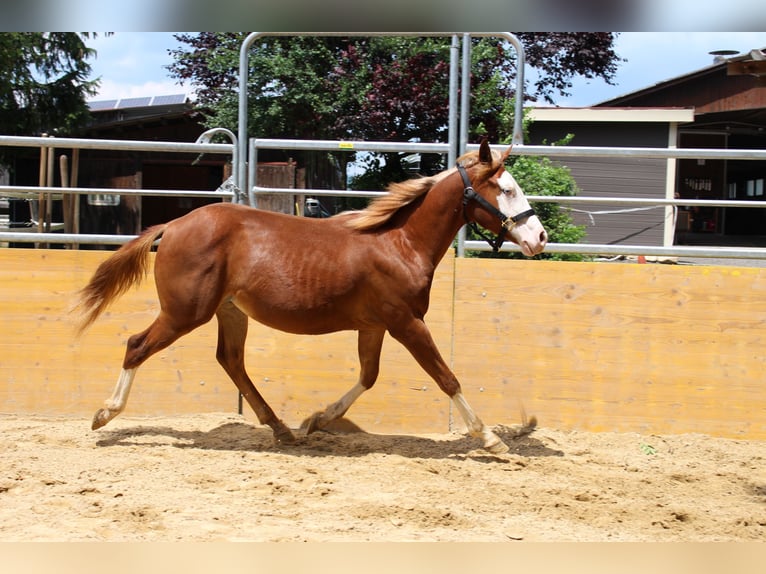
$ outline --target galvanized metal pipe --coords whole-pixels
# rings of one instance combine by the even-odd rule
[[[453,165],[457,158],[458,150],[457,146],[458,136],[458,118],[457,111],[459,63],[460,59],[459,52],[459,39],[457,35],[453,35],[451,40],[450,55],[449,97],[448,126],[448,140],[449,144],[448,165]]]
[[[633,147],[579,146],[543,146],[522,145],[513,147],[512,154],[517,155],[552,157],[605,157],[663,159],[691,159],[766,160],[766,150],[738,149],[721,150],[702,148],[655,148]],[[422,153],[444,153],[449,151],[449,144],[441,143],[352,141],[336,140],[305,140],[254,138],[256,147],[263,149],[317,150],[328,151],[364,151]],[[479,150],[479,144],[468,144],[459,153]],[[492,146],[501,152],[508,146]]]
[[[100,194],[135,196],[157,196],[180,197],[221,198],[233,198],[234,194],[228,191],[186,190],[133,189],[125,188],[98,188],[35,186],[0,186],[0,196],[7,197],[26,197],[32,194],[49,193],[54,195],[77,194],[93,195]]]
[[[257,149],[298,150],[323,151],[345,151],[350,152],[361,151],[387,153],[399,152],[408,153],[449,153],[450,143],[398,142],[390,142],[347,140],[300,140],[288,139],[250,138]]]
[[[238,186],[239,179],[238,174],[239,165],[238,156],[239,152],[237,138],[231,130],[221,127],[216,127],[207,130],[197,138],[196,143],[209,143],[210,139],[215,135],[220,134],[224,135],[229,138],[232,144],[232,177],[240,193],[244,192],[242,188]],[[236,203],[241,203],[240,198],[235,194],[233,201]]]
[[[766,201],[711,200],[689,199],[637,198],[604,197],[588,196],[536,196],[528,195],[529,202],[543,203],[572,204],[576,205],[591,204],[604,204],[628,207],[694,206],[707,207],[762,208],[766,208]],[[381,191],[310,189],[277,188],[254,186],[252,190],[255,194],[262,193],[306,195],[316,195],[336,197],[377,197],[386,193]]]
[[[596,254],[601,255],[644,256],[704,258],[757,259],[766,261],[766,248],[708,247],[677,246],[671,247],[603,244],[589,244],[551,243],[545,247],[545,253]],[[492,247],[482,241],[466,241],[466,248],[475,251],[492,252]],[[518,252],[521,250],[514,244],[506,244],[499,250],[503,252]]]
[[[461,77],[460,110],[460,133],[458,147],[458,155],[461,156],[466,153],[469,138],[470,112],[470,85],[472,61],[471,37],[468,33],[463,35]],[[462,226],[459,230],[457,236],[456,252],[458,257],[464,257],[465,253],[464,245],[466,238],[466,227]]]
[[[549,157],[602,157],[668,159],[698,159],[757,160],[762,161],[766,160],[766,150],[740,149],[729,149],[723,150],[695,148],[659,148],[635,147],[572,146],[514,145],[511,155],[527,155]],[[477,144],[472,144],[467,147],[471,150],[480,149]],[[503,150],[506,146],[493,146]]]
[[[553,243],[546,246],[546,253],[565,253],[611,255],[636,255],[670,257],[703,258],[744,259],[766,260],[766,248],[750,248],[688,247],[684,246],[670,247],[637,246],[629,245],[584,244]],[[34,243],[41,242],[60,244],[120,245],[134,239],[135,235],[62,234],[56,233],[38,233],[31,231],[27,232],[0,232],[0,242]],[[465,248],[472,251],[490,251],[491,247],[480,241],[466,241]],[[506,244],[501,248],[501,252],[514,252],[520,250],[515,244]]]
[[[4,232],[0,231],[0,242],[33,243],[42,242],[46,243],[61,244],[100,245],[120,245],[128,242],[137,236],[131,235],[80,234],[48,233],[37,233],[32,231],[26,232]]]
[[[302,195],[332,197],[345,197],[368,198],[376,197],[386,195],[386,191],[367,191],[345,190],[323,189],[279,188],[257,186],[253,186],[249,190],[255,194],[277,194]]]
[[[0,146],[15,147],[33,147],[85,149],[102,150],[162,152],[232,154],[234,149],[233,144],[217,143],[194,143],[126,140],[93,139],[71,138],[48,138],[25,136],[8,136],[0,135]]]

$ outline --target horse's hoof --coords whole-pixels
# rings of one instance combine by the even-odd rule
[[[274,437],[277,444],[283,445],[287,445],[294,444],[296,440],[292,432],[286,427],[274,431]]]
[[[107,410],[102,408],[97,411],[94,416],[92,422],[91,429],[96,430],[102,427],[108,423],[111,419]]]
[[[486,443],[483,448],[492,454],[497,455],[504,454],[508,452],[509,448],[503,441],[496,437],[497,440]]]
[[[306,429],[306,435],[310,434],[321,429],[319,422],[320,422],[321,416],[322,413],[318,412],[312,415],[307,421],[304,421],[304,425]]]

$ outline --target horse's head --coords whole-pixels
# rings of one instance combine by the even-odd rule
[[[466,182],[466,194],[464,200],[466,218],[497,234],[494,246],[498,248],[504,239],[509,239],[518,245],[525,256],[531,257],[543,251],[548,239],[547,233],[532,209],[521,187],[514,178],[505,168],[504,163],[510,152],[510,148],[503,154],[493,154],[485,139],[480,146],[478,160],[464,162],[469,170],[473,164],[477,168],[471,170],[470,184]],[[472,196],[468,190],[471,186],[476,192]]]

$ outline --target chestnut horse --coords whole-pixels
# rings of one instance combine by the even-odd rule
[[[277,443],[294,442],[293,432],[274,414],[245,371],[244,352],[249,317],[270,327],[297,334],[321,334],[343,330],[358,330],[358,353],[361,366],[358,381],[341,399],[311,417],[307,432],[313,432],[342,416],[362,393],[372,387],[378,375],[381,349],[386,331],[403,344],[459,410],[471,435],[482,439],[484,448],[496,454],[509,449],[475,414],[462,395],[460,384],[441,356],[424,321],[434,272],[462,225],[472,221],[497,234],[499,242],[506,238],[516,242],[527,257],[542,252],[548,236],[513,177],[503,167],[509,152],[493,153],[485,140],[478,151],[461,156],[457,167],[433,176],[390,185],[388,192],[360,211],[344,213],[325,219],[302,218],[229,203],[204,206],[168,223],[150,227],[100,264],[91,280],[79,293],[80,332],[87,328],[112,301],[145,276],[149,251],[158,238],[162,238],[156,253],[154,272],[160,308],[157,318],[147,329],[129,338],[115,391],[93,418],[92,429],[100,428],[124,410],[137,368],[152,355],[216,316],[219,325],[216,357],[262,423],[272,428]]]

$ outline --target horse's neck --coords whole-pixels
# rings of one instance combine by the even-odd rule
[[[413,207],[401,229],[418,253],[431,259],[435,267],[452,243],[457,233],[464,223],[464,218],[462,210],[462,187],[458,189],[453,176],[449,176],[434,185],[423,197],[419,205]]]

